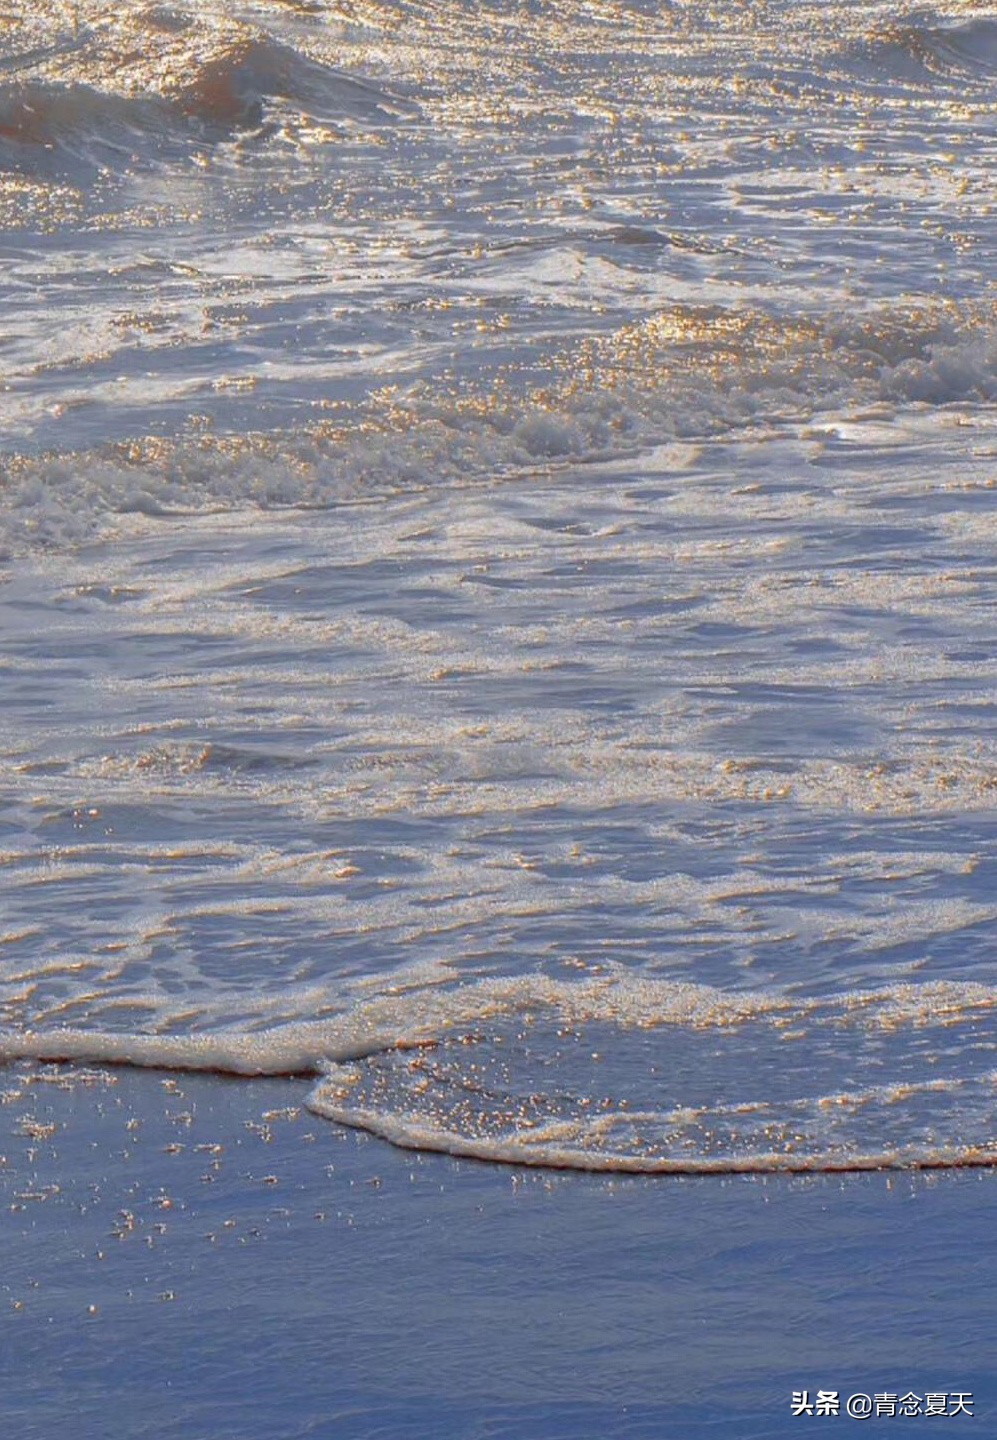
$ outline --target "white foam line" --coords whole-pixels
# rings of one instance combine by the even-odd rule
[[[56,1062],[75,1061],[172,1070],[205,1071],[239,1075],[310,1076],[320,1074],[323,1061],[360,1059],[393,1047],[390,1035],[350,1034],[339,1021],[291,1024],[263,1032],[217,1032],[187,1035],[147,1035],[68,1028],[0,1034],[0,1061],[27,1059]]]
[[[789,996],[773,991],[730,991],[695,983],[644,977],[608,964],[601,973],[570,982],[537,975],[483,978],[444,989],[437,985],[395,991],[364,999],[326,1020],[285,1022],[264,1030],[223,1030],[179,1035],[91,1030],[74,1027],[0,1032],[0,1061],[27,1058],[50,1061],[69,1060],[258,1075],[318,1075],[326,1063],[362,1059],[387,1050],[442,1041],[457,1030],[502,1016],[516,1016],[529,1025],[534,1011],[547,1011],[571,1026],[603,1021],[639,1031],[675,1025],[700,1029],[728,1029],[750,1021],[799,1020],[820,1011],[868,1025],[948,1023],[961,1016],[969,1020],[997,1007],[997,988],[970,982],[903,983],[878,989],[814,998]]]
[[[703,1175],[783,1173],[845,1173],[890,1170],[914,1170],[991,1167],[997,1165],[997,1142],[990,1146],[942,1147],[921,1152],[904,1148],[846,1155],[763,1152],[739,1156],[647,1156],[610,1152],[593,1152],[562,1146],[507,1139],[479,1139],[361,1108],[353,1109],[323,1100],[318,1086],[305,1100],[309,1109],[327,1119],[377,1136],[400,1148],[446,1154],[456,1157],[534,1168],[645,1175]]]

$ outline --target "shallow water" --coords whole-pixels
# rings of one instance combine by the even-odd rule
[[[543,1166],[662,1171],[991,1163],[994,1074],[994,490],[997,448],[993,171],[997,11],[988,6],[805,5],[285,5],[13,5],[0,37],[1,360],[1,1054],[309,1075],[315,1112],[408,1145]]]

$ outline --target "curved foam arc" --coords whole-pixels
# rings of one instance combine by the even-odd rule
[[[534,1168],[606,1173],[661,1175],[794,1173],[799,1174],[848,1173],[887,1170],[982,1168],[997,1166],[997,1141],[991,1146],[950,1146],[926,1153],[911,1147],[845,1155],[809,1155],[772,1151],[742,1155],[672,1157],[608,1151],[592,1152],[534,1133],[527,1139],[481,1139],[420,1123],[403,1116],[384,1115],[372,1110],[351,1107],[329,1098],[320,1085],[307,1096],[308,1109],[331,1121],[372,1134],[400,1148],[446,1154],[463,1158]]]
[[[855,1171],[888,1168],[940,1168],[997,1164],[992,1122],[997,1074],[979,1068],[995,1046],[980,1027],[997,1005],[997,989],[977,984],[939,982],[801,999],[766,991],[734,992],[608,970],[573,983],[536,976],[483,979],[453,986],[418,985],[362,1000],[330,1019],[294,1021],[269,1028],[161,1036],[68,1029],[0,1034],[0,1058],[90,1062],[253,1075],[318,1076],[305,1104],[323,1118],[371,1133],[401,1147],[532,1167],[643,1174]],[[578,1066],[604,1057],[588,1053],[589,1026],[608,1030],[621,1074],[644,1086],[657,1058],[664,1062],[667,1100],[649,1105],[599,1098]],[[821,1093],[821,1065],[839,1074],[843,1046],[854,1072],[868,1075],[853,1093]],[[761,1076],[769,1094],[744,1100]],[[945,1033],[941,1049],[931,1048],[935,1030]],[[958,1074],[938,1073],[955,1058]],[[720,1099],[723,1086],[733,1086],[735,1098]],[[797,1081],[814,1091],[801,1099]]]
[[[617,1109],[593,1114],[586,1099],[570,1120],[522,1121],[487,1134],[459,1129],[430,1114],[426,1116],[405,1108],[373,1107],[350,1097],[363,1089],[364,1075],[360,1067],[327,1063],[324,1077],[305,1099],[309,1109],[324,1118],[372,1134],[402,1148],[448,1154],[457,1157],[535,1168],[652,1175],[676,1174],[841,1173],[891,1169],[979,1168],[997,1165],[997,1139],[986,1137],[890,1139],[889,1110],[897,1105],[900,1120],[908,1119],[911,1101],[954,1101],[967,1128],[973,1124],[973,1080],[955,1080],[879,1086],[861,1093],[801,1098],[789,1102],[744,1104],[668,1114]],[[866,1110],[872,1117],[868,1144],[849,1143],[846,1124]],[[990,1075],[979,1086],[977,1112],[990,1120],[997,1076]],[[736,1125],[750,1112],[761,1112],[754,1134],[743,1144]],[[685,1126],[704,1127],[714,1147],[681,1136]],[[825,1119],[823,1144],[806,1121],[807,1113]],[[629,1138],[640,1135],[639,1144],[626,1148],[613,1140]],[[727,1132],[718,1146],[715,1130]]]

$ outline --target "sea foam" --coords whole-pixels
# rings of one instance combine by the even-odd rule
[[[247,1075],[319,1076],[306,1102],[315,1113],[403,1146],[507,1163],[627,1173],[717,1173],[945,1167],[997,1163],[990,1113],[997,1076],[981,1060],[997,997],[991,986],[951,982],[895,985],[810,999],[655,979],[607,966],[602,974],[569,982],[535,976],[495,977],[461,985],[410,986],[361,1000],[334,1018],[244,1031],[159,1035],[67,1029],[0,1034],[0,1058],[118,1064]],[[844,1092],[828,1083],[845,1072],[851,1078]]]

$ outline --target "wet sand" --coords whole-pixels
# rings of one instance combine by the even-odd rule
[[[985,1434],[997,1395],[992,1343],[997,1304],[984,1264],[997,1177],[991,1171],[842,1177],[616,1178],[537,1172],[410,1153],[321,1121],[300,1108],[306,1082],[169,1075],[128,1070],[18,1065],[4,1070],[0,1177],[4,1204],[0,1426],[6,1436],[35,1437],[280,1440],[302,1437],[526,1437],[791,1436],[825,1421],[790,1413],[793,1390],[882,1393],[973,1392],[975,1417],[933,1421],[947,1433]],[[925,1417],[872,1419],[877,1434],[921,1436],[930,1421]]]

